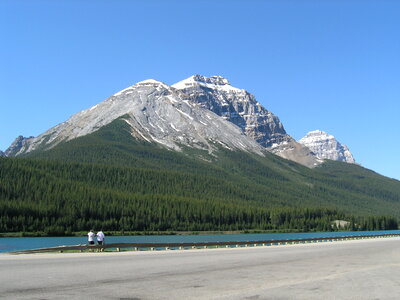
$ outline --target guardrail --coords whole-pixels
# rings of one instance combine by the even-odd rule
[[[84,252],[85,251],[95,251],[102,252],[107,249],[119,252],[124,249],[125,251],[158,250],[190,249],[223,248],[249,247],[300,244],[325,242],[329,242],[375,238],[399,237],[400,234],[381,234],[379,235],[369,235],[349,236],[331,237],[317,238],[295,239],[274,240],[254,241],[242,241],[220,242],[209,242],[187,243],[116,243],[101,245],[85,245],[63,246],[54,247],[10,252],[10,254],[25,254],[36,253],[55,252],[78,251]]]

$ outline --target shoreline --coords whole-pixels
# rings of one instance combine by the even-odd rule
[[[332,245],[349,244],[356,244],[372,242],[379,242],[387,240],[400,240],[400,236],[393,237],[374,237],[363,239],[356,239],[340,240],[319,242],[301,243],[294,243],[278,244],[250,246],[248,247],[220,247],[198,248],[174,249],[137,250],[111,251],[97,252],[94,247],[93,252],[80,252],[74,251],[68,252],[62,252],[56,251],[50,252],[42,251],[44,252],[20,253],[4,252],[0,254],[0,259],[4,259],[4,257],[14,258],[23,257],[60,257],[65,255],[65,257],[81,257],[102,256],[125,255],[142,255],[149,254],[154,255],[164,253],[181,253],[185,252],[196,253],[203,253],[209,251],[235,251],[263,249],[274,249],[279,247],[286,248],[309,247],[326,245],[328,247]]]

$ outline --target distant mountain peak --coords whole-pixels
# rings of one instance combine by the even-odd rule
[[[299,142],[307,147],[316,154],[316,156],[322,159],[327,159],[341,161],[349,163],[355,163],[354,157],[346,145],[342,145],[334,136],[328,133],[321,130],[316,130],[308,132],[306,136],[299,140]]]

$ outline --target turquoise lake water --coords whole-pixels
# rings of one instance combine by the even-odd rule
[[[301,233],[279,233],[257,234],[232,234],[210,235],[174,235],[140,236],[106,236],[106,243],[169,243],[192,242],[222,242],[251,241],[276,240],[310,238],[318,238],[342,236],[374,235],[383,234],[400,234],[400,230],[391,230],[389,231],[365,231],[343,232],[323,232]],[[81,237],[33,237],[11,238],[0,238],[0,252],[9,252],[23,250],[53,247],[64,245],[70,245],[87,244],[87,239],[86,235]]]

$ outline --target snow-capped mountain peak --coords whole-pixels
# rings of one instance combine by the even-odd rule
[[[148,80],[141,81],[112,95],[113,96],[118,96],[124,94],[128,94],[132,93],[135,88],[143,86],[153,87],[157,87],[166,89],[170,89],[170,86],[160,81],[159,81],[152,79],[146,79]]]
[[[200,86],[211,89],[216,90],[222,90],[228,92],[244,92],[244,90],[239,89],[232,86],[227,79],[221,76],[216,75],[207,77],[200,75],[194,75],[171,86],[180,90],[196,86]]]
[[[194,81],[201,82],[209,84],[220,85],[230,85],[229,81],[225,78],[221,76],[217,75],[207,77],[200,75],[196,74],[191,77]]]
[[[320,158],[347,162],[350,163],[355,163],[353,156],[346,145],[342,145],[341,143],[337,141],[335,137],[326,132],[319,130],[310,131],[306,136],[299,140],[299,144],[300,143],[306,146]]]
[[[163,82],[152,79],[148,79],[139,82],[134,85],[135,86],[160,86],[160,85],[164,87],[165,88],[169,88],[169,86]]]

